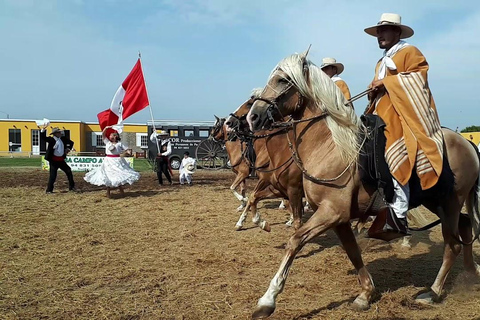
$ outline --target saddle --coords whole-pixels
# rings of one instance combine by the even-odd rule
[[[371,114],[361,115],[361,120],[367,129],[366,133],[362,133],[360,137],[361,141],[365,140],[359,155],[359,166],[361,181],[375,190],[371,197],[370,202],[364,214],[365,219],[369,216],[375,215],[384,211],[388,204],[392,202],[394,194],[393,177],[386,162],[384,154],[385,154],[386,138],[384,132],[386,126],[382,119],[376,115]],[[445,197],[453,190],[455,180],[446,155],[444,155],[442,172],[436,185],[428,190],[422,190],[419,178],[414,167],[409,183],[410,193],[409,208],[419,207],[425,199]]]

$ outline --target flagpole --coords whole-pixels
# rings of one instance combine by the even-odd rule
[[[144,79],[146,93],[148,98],[148,89],[146,81],[146,77],[144,72],[143,70],[143,66],[141,62],[141,54],[139,50],[138,54],[140,62],[140,65]],[[152,126],[154,131],[156,131],[155,124],[154,120],[153,113],[150,103],[149,102],[149,106],[152,122]],[[156,134],[155,136],[158,153],[160,153],[160,148],[158,138]]]

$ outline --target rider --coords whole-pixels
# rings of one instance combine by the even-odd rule
[[[351,99],[351,95],[348,87],[344,80],[338,76],[344,71],[344,64],[336,62],[336,59],[327,57],[322,59],[322,63],[320,67],[324,73],[326,73],[336,85],[340,88],[344,95],[347,100]]]
[[[379,60],[376,66],[374,79],[369,86],[372,90],[369,96],[370,103],[366,113],[375,113],[386,123],[385,131],[386,141],[385,158],[393,177],[395,192],[383,231],[387,233],[393,232],[402,235],[408,234],[406,216],[409,206],[410,191],[408,183],[414,169],[420,180],[422,190],[429,189],[436,184],[442,171],[443,159],[443,137],[435,104],[428,85],[427,75],[429,68],[427,61],[421,52],[415,47],[402,40],[410,37],[415,33],[410,27],[401,24],[401,18],[399,14],[383,13],[377,25],[365,29],[366,33],[377,38],[380,49],[384,49],[383,57]]]

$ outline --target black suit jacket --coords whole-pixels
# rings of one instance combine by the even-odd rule
[[[45,158],[48,162],[49,161],[51,160],[53,156],[54,150],[53,148],[56,142],[54,138],[50,136],[44,138],[47,143],[47,149],[45,154]],[[62,136],[60,138],[64,145],[64,148],[65,152],[63,156],[64,160],[66,157],[66,150],[68,149],[72,150],[73,148],[74,143],[73,141]]]

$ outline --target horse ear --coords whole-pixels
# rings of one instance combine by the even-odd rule
[[[215,115],[214,116],[218,122],[219,118],[219,117]]]
[[[305,75],[308,73],[308,62],[307,57],[311,47],[311,44],[310,44],[306,51],[301,55],[302,62],[302,66],[303,72]]]

